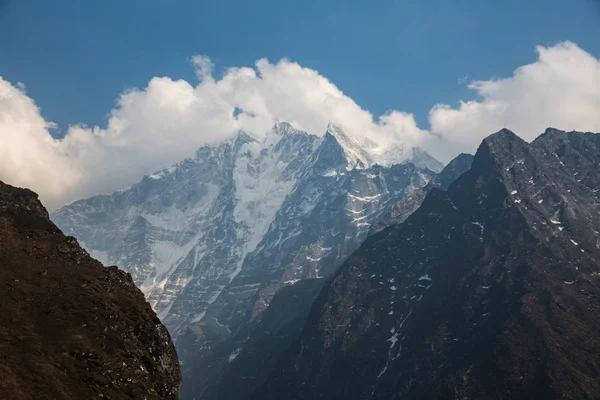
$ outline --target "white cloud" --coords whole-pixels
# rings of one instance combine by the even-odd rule
[[[203,56],[191,57],[199,81],[195,86],[183,80],[176,81],[165,77],[152,79],[143,90],[132,90],[121,95],[106,127],[70,126],[64,139],[54,140],[48,130],[53,125],[43,119],[38,108],[19,85],[12,85],[0,77],[0,179],[11,184],[29,187],[38,192],[46,205],[51,209],[78,198],[122,188],[137,181],[142,175],[191,155],[196,147],[233,136],[240,129],[256,134],[267,132],[275,122],[286,121],[311,133],[322,134],[329,122],[340,125],[356,137],[367,137],[379,143],[400,141],[425,148],[443,161],[447,161],[460,151],[473,151],[483,137],[506,126],[530,140],[546,127],[600,131],[600,72],[599,61],[570,42],[547,48],[538,48],[539,60],[518,69],[512,78],[473,82],[470,86],[481,98],[476,101],[464,102],[456,109],[439,104],[430,111],[431,133],[418,127],[412,115],[397,111],[375,118],[317,72],[286,60],[273,64],[264,59],[258,61],[254,68],[231,68],[219,79],[214,78],[212,60]],[[235,109],[244,111],[234,116]]]
[[[208,57],[196,56],[190,59],[200,83],[195,86],[183,80],[175,81],[166,77],[152,79],[144,90],[131,90],[121,95],[116,108],[111,111],[108,125],[104,128],[75,125],[70,127],[64,139],[54,140],[48,131],[52,124],[43,119],[38,108],[23,90],[0,78],[0,151],[3,156],[0,162],[0,179],[12,184],[29,187],[38,192],[47,206],[53,208],[78,198],[122,188],[140,179],[142,175],[191,155],[196,147],[231,137],[241,129],[256,135],[265,134],[277,121],[286,121],[313,134],[322,134],[329,122],[339,124],[356,136],[368,135],[376,141],[400,140],[415,144],[427,133],[418,129],[414,119],[411,115],[395,111],[377,120],[315,71],[286,60],[273,64],[264,59],[259,60],[254,68],[230,68],[219,81],[212,78],[213,65]],[[234,115],[235,109],[242,109],[242,113]]]
[[[455,109],[447,105],[437,105],[430,112],[429,118],[432,132],[440,135],[442,139],[435,147],[432,153],[443,158],[461,151],[473,152],[484,137],[505,127],[513,131],[528,141],[532,140],[548,127],[553,127],[558,129],[600,132],[600,61],[571,42],[564,42],[551,47],[537,47],[538,58],[536,62],[518,68],[510,78],[473,82],[468,86],[479,95],[480,99],[460,103],[459,107]]]
[[[73,166],[61,145],[61,141],[55,140],[49,135],[48,131],[53,125],[43,119],[34,103],[24,92],[24,86],[20,83],[14,86],[0,78],[0,179],[23,186],[33,188],[42,193],[49,199],[60,198],[68,187],[79,182],[82,178],[78,170]]]

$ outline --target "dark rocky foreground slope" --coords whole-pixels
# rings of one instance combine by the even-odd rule
[[[253,396],[255,400],[278,399],[600,399],[600,134],[567,132],[550,129],[529,145],[507,129],[488,137],[479,148],[470,170],[449,186],[446,192],[434,189],[428,194],[420,208],[401,225],[391,227],[369,238],[342,267],[317,298],[299,339],[281,356],[271,376]]]
[[[50,221],[47,213],[32,191],[15,188],[0,182],[0,312],[0,398],[14,400],[27,399],[177,399],[182,380],[175,350],[168,333],[133,282],[131,276],[113,267],[106,268],[89,256],[72,237],[67,237]]]

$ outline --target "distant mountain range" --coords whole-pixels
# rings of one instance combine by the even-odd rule
[[[422,190],[444,166],[423,151],[399,145],[383,148],[365,140],[358,141],[346,135],[341,128],[330,125],[324,135],[319,137],[302,132],[285,123],[279,123],[265,137],[255,138],[241,131],[234,140],[200,148],[192,158],[143,178],[140,182],[125,190],[75,202],[56,211],[51,218],[67,233],[77,237],[91,254],[107,265],[115,264],[129,272],[175,338],[185,375],[184,394],[210,393],[208,388],[243,350],[246,342],[252,339],[276,293],[293,293],[301,289],[281,290],[302,283],[298,288],[306,288],[296,310],[285,318],[303,317],[322,284],[367,237],[373,225],[389,216],[395,205]],[[273,350],[290,343],[283,340]]]
[[[75,202],[56,211],[51,218],[67,233],[77,237],[93,256],[130,272],[175,338],[184,376],[183,399],[399,399],[600,398],[597,376],[600,369],[600,320],[597,316],[600,296],[600,135],[550,129],[529,145],[507,129],[486,138],[474,156],[461,154],[444,168],[424,151],[400,145],[384,147],[351,138],[338,127],[330,126],[322,137],[312,136],[281,122],[260,139],[241,132],[234,140],[200,148],[192,158],[146,177],[126,190]]]

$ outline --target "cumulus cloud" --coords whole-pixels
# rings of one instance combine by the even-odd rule
[[[418,128],[412,115],[395,111],[376,119],[330,82],[315,71],[284,59],[274,64],[262,59],[252,68],[231,68],[217,81],[213,76],[212,60],[204,56],[195,56],[190,59],[199,81],[195,86],[184,80],[173,80],[167,77],[152,79],[144,89],[135,89],[122,94],[111,112],[106,128],[72,125],[63,139],[53,139],[48,130],[53,125],[42,117],[39,109],[22,88],[0,79],[0,178],[12,184],[30,187],[38,192],[47,206],[53,208],[78,198],[121,188],[137,181],[142,175],[191,155],[196,147],[230,138],[240,130],[259,136],[269,130],[276,122],[285,121],[311,133],[322,134],[330,122],[340,125],[357,137],[368,136],[376,142],[400,141],[415,144],[428,134]]]
[[[20,84],[13,86],[0,78],[0,179],[23,186],[30,187],[43,193],[49,199],[61,197],[64,189],[72,184],[76,184],[82,179],[79,171],[73,166],[61,145],[61,141],[53,139],[48,131],[53,125],[43,119],[33,101],[24,94],[24,85]]]
[[[536,62],[517,68],[512,77],[471,82],[469,88],[478,93],[479,99],[460,103],[456,109],[446,105],[437,105],[430,111],[429,118],[432,132],[439,135],[441,140],[434,144],[433,154],[444,158],[444,154],[453,154],[459,151],[474,151],[484,137],[505,127],[517,133],[526,140],[532,140],[548,127],[569,130],[600,132],[600,61],[571,42],[564,42],[551,47],[537,47],[538,58]]]
[[[551,47],[538,47],[539,58],[536,62],[519,68],[510,78],[471,82],[470,87],[480,96],[477,100],[461,102],[457,108],[438,104],[430,112],[431,130],[419,128],[412,115],[395,110],[377,118],[362,108],[318,72],[284,59],[274,64],[262,58],[252,67],[230,68],[217,80],[213,74],[213,64],[207,56],[196,56],[189,59],[199,80],[194,83],[165,77],[152,79],[145,88],[128,91],[120,96],[105,127],[70,126],[64,139],[53,139],[49,131],[54,125],[44,119],[34,101],[28,97],[22,85],[9,83],[0,77],[0,179],[11,184],[29,187],[38,192],[46,205],[51,209],[76,199],[122,188],[139,180],[142,175],[191,155],[196,147],[232,137],[240,129],[258,136],[269,130],[276,122],[285,121],[311,133],[322,134],[330,121],[338,125],[357,138],[367,137],[379,144],[399,142],[424,148],[443,161],[447,161],[461,151],[473,151],[483,137],[506,126],[530,140],[548,126],[567,129],[600,131],[600,62],[570,42]]]

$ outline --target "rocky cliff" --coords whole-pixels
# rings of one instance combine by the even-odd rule
[[[0,399],[178,399],[181,377],[177,356],[169,334],[133,282],[130,275],[113,267],[104,267],[80,247],[76,239],[65,236],[49,219],[47,212],[38,200],[36,194],[26,189],[15,188],[0,182],[0,285],[2,296],[0,309]]]

